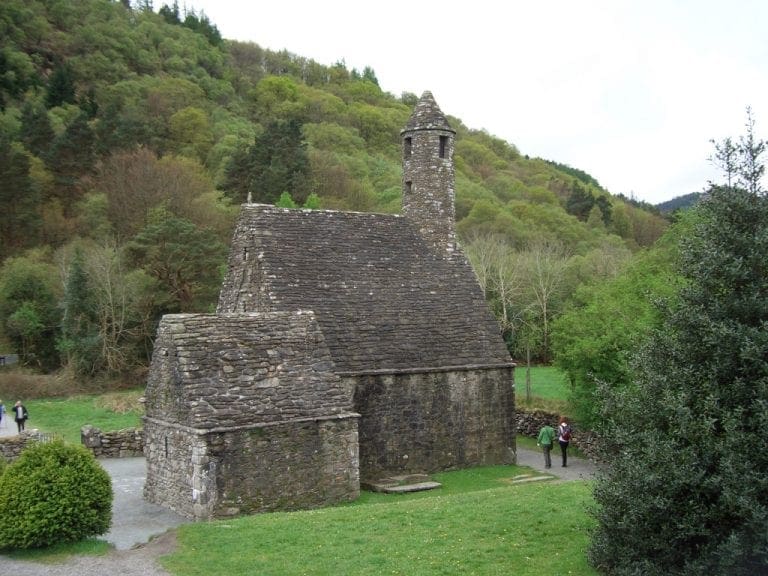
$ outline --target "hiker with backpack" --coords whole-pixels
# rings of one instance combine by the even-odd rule
[[[568,423],[566,416],[561,416],[557,431],[558,441],[561,449],[562,459],[562,467],[567,467],[567,451],[571,437],[572,431],[571,427]]]

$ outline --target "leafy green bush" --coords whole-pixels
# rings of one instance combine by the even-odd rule
[[[25,450],[16,461],[9,465],[0,479],[0,548],[23,548],[42,547],[61,542],[74,541],[104,533],[109,529],[111,518],[112,492],[110,477],[86,448],[58,441],[34,444]]]

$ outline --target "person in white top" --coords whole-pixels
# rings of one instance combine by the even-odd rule
[[[563,416],[560,420],[557,431],[559,445],[560,445],[562,457],[562,467],[567,467],[567,451],[571,437],[572,431],[571,427],[568,423],[567,418]]]
[[[15,421],[16,421],[19,433],[25,429],[25,423],[28,418],[28,412],[19,399],[16,403],[13,409]]]

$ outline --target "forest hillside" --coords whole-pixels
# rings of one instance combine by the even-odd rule
[[[95,0],[3,0],[0,9],[0,349],[18,352],[26,365],[49,371],[65,366],[81,375],[122,374],[146,365],[158,319],[164,313],[211,310],[215,304],[237,206],[247,199],[289,206],[398,213],[401,191],[400,133],[419,95],[408,93],[393,95],[381,90],[374,69],[349,70],[343,62],[325,64],[287,52],[272,52],[256,44],[226,40],[206,16],[163,4],[156,13],[149,2]],[[538,359],[548,360],[547,317],[563,307],[579,285],[613,273],[629,254],[655,243],[668,225],[655,208],[603,190],[596,177],[552,160],[528,157],[514,145],[449,117],[457,135],[456,152],[457,228],[513,350],[518,350],[524,334]],[[564,264],[549,307],[534,311],[519,294],[498,295],[501,253],[522,270],[542,253]],[[495,280],[483,272],[483,258],[496,257]]]

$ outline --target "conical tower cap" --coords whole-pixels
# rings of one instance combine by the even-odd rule
[[[455,133],[437,104],[431,92],[425,91],[417,103],[405,127],[400,133],[409,131],[420,130],[446,130]]]

